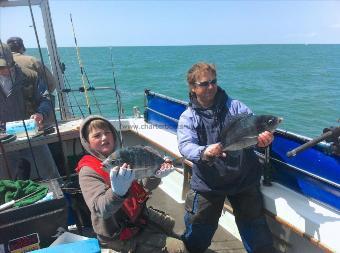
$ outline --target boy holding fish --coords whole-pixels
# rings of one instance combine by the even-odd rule
[[[135,180],[135,174],[133,168],[130,168],[130,164],[124,163],[108,169],[103,166],[103,161],[117,149],[120,147],[119,136],[116,130],[109,121],[99,116],[88,116],[82,123],[80,127],[80,138],[83,146],[87,153],[79,162],[76,169],[79,174],[79,182],[85,201],[91,212],[91,219],[94,231],[103,248],[110,248],[119,252],[136,252],[140,253],[147,252],[162,252],[177,253],[186,252],[183,242],[171,236],[174,223],[173,219],[167,215],[145,205],[148,198],[148,193],[144,188],[142,184]],[[174,169],[169,161],[165,160],[159,167],[155,174],[158,178],[165,176]]]
[[[251,110],[243,103],[228,96],[224,90],[217,85],[216,70],[214,65],[206,63],[197,63],[192,66],[188,72],[187,77],[190,101],[189,107],[184,111],[179,120],[177,133],[179,150],[184,157],[193,162],[191,183],[191,188],[187,194],[185,206],[186,212],[184,219],[186,228],[182,236],[184,242],[188,250],[193,253],[204,252],[209,246],[218,225],[218,221],[222,212],[225,199],[226,197],[231,204],[237,225],[244,245],[247,252],[274,252],[271,232],[269,230],[264,215],[262,197],[259,187],[260,186],[261,168],[252,146],[236,150],[227,150],[222,144],[226,142],[220,138],[226,135],[225,127],[236,117],[252,114]],[[264,131],[256,135],[256,142],[259,147],[267,147],[273,140],[273,134],[269,131]]]

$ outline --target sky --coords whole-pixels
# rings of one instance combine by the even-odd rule
[[[178,0],[168,1],[98,1],[49,0],[55,34],[58,46],[63,47],[74,47],[74,42],[70,14],[72,15],[78,46],[158,46],[181,45],[220,45],[243,44],[340,44],[340,1],[286,1],[282,0],[274,1],[182,1]],[[0,37],[2,41],[6,41],[8,37],[15,36],[23,37],[26,47],[37,47],[37,44],[28,7],[0,8]],[[42,28],[42,20],[39,7],[33,6],[34,17],[38,31],[40,44],[44,47],[46,45]]]

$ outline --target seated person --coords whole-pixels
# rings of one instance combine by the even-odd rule
[[[83,146],[89,155],[85,155],[79,162],[76,170],[79,174],[79,179],[80,187],[86,203],[90,210],[92,223],[93,228],[103,248],[109,248],[121,252],[136,252],[140,253],[165,252],[187,252],[182,241],[170,236],[174,223],[169,228],[169,216],[159,212],[157,217],[157,211],[146,206],[147,193],[141,185],[135,179],[134,171],[125,163],[119,166],[111,168],[110,171],[106,171],[101,164],[103,160],[116,150],[119,146],[119,136],[117,132],[110,122],[99,116],[89,116],[83,122],[80,127],[80,138]],[[160,177],[165,176],[173,170],[172,164],[166,161],[157,172],[156,175]],[[137,208],[130,208],[129,203],[135,201],[139,204]]]

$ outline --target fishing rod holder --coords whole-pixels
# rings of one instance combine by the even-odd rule
[[[76,92],[84,92],[84,88],[80,87],[79,89],[65,89],[67,88],[60,90],[65,93]]]
[[[315,138],[292,150],[286,153],[287,157],[291,157],[296,155],[301,152],[319,143],[320,142],[324,141],[330,144],[327,148],[325,152],[334,155],[340,156],[340,126],[336,127],[323,128],[323,134],[320,136]]]
[[[324,140],[327,141],[325,142],[330,143],[330,153],[335,155],[340,156],[340,127],[331,127],[323,129],[323,133],[331,132],[333,133]]]
[[[109,87],[99,87],[89,86],[91,87],[87,87],[86,90],[87,91],[104,90],[113,90],[113,88]],[[66,89],[66,88],[61,90],[61,91],[66,93],[73,92],[85,92],[85,91],[84,87],[80,87],[77,89],[69,89],[71,88]]]
[[[263,169],[263,177],[262,184],[265,186],[272,186],[272,173],[273,173],[270,159],[271,145],[265,147],[264,152]]]

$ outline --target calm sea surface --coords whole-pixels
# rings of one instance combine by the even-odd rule
[[[314,138],[321,134],[324,127],[340,125],[337,121],[340,117],[340,45],[233,45],[231,46],[180,46],[158,47],[107,47],[80,48],[80,55],[88,78],[94,87],[113,86],[113,70],[118,87],[121,93],[122,101],[126,115],[132,115],[132,106],[139,106],[143,111],[143,92],[147,89],[183,100],[188,100],[186,80],[186,72],[195,62],[204,61],[216,64],[218,73],[218,84],[227,91],[228,95],[242,101],[246,104],[257,114],[271,114],[283,117],[284,121],[280,128]],[[65,63],[66,67],[65,75],[67,80],[66,85],[78,89],[82,84],[79,66],[75,48],[59,48],[61,61]],[[96,99],[98,104],[104,104],[100,108],[104,115],[117,115],[115,93],[110,90],[96,92],[95,97],[90,94],[90,102],[92,111],[97,112]],[[76,104],[86,105],[83,93],[75,92],[69,95],[75,114],[82,115]],[[38,56],[38,51],[34,49],[29,49],[27,53]],[[114,67],[111,66],[111,51]],[[82,113],[87,113],[85,108]]]

